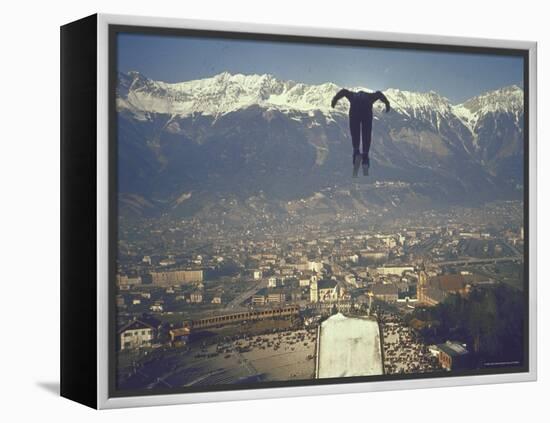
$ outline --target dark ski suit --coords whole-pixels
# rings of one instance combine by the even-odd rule
[[[363,147],[363,163],[368,163],[369,159],[369,153],[371,142],[371,138],[373,114],[373,104],[380,99],[386,106],[386,112],[389,112],[390,106],[388,99],[379,90],[373,93],[369,93],[362,91],[354,92],[346,89],[342,89],[336,94],[332,100],[331,106],[335,107],[337,102],[343,97],[347,98],[350,103],[349,116],[349,120],[353,149],[353,157],[360,153],[360,140],[362,137]]]

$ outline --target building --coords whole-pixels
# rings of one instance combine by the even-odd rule
[[[316,273],[310,272],[303,272],[303,273],[299,278],[299,286],[302,287],[309,287],[312,281],[318,282],[318,277]]]
[[[286,293],[281,290],[274,290],[270,292],[269,292],[267,296],[267,302],[270,303],[284,303],[286,300]]]
[[[459,236],[462,238],[468,238],[477,239],[481,239],[481,233],[477,232],[460,232]]]
[[[382,266],[384,267],[379,267],[376,269],[379,275],[396,275],[401,276],[406,272],[413,272],[415,267],[411,266]]]
[[[437,348],[439,351],[439,362],[441,367],[449,371],[454,370],[467,368],[469,363],[469,353],[465,346],[465,345],[455,342],[448,341],[443,344],[438,344]]]
[[[292,265],[293,268],[299,271],[308,272],[321,272],[324,266],[322,262],[310,261],[302,261],[304,262],[297,263]]]
[[[116,298],[116,306],[119,307],[124,307],[125,305],[125,300],[123,296],[121,295],[117,295]]]
[[[186,283],[199,282],[203,282],[203,270],[173,270],[171,271],[151,272],[150,274],[152,282],[155,285],[163,286],[178,285]]]
[[[142,279],[140,276],[136,276],[132,277],[130,276],[117,274],[116,278],[117,282],[118,287],[124,286],[142,285]]]
[[[136,319],[126,325],[119,330],[119,334],[120,350],[136,349],[146,347],[150,347],[154,338],[156,329],[153,325],[140,319]]]
[[[214,304],[222,304],[222,296],[220,294],[213,296],[211,303]]]
[[[318,288],[318,282],[316,281],[312,281],[310,285],[310,302],[315,303],[319,301]]]
[[[252,273],[253,279],[256,280],[260,280],[262,278],[263,274],[261,270],[254,270]]]
[[[291,267],[283,267],[281,268],[280,268],[279,272],[282,276],[287,277],[288,277],[294,274],[294,269]]]
[[[239,312],[227,315],[220,315],[191,321],[186,324],[191,330],[222,326],[230,324],[238,324],[244,322],[254,321],[277,318],[284,318],[293,319],[299,315],[300,306],[292,305],[272,308],[265,310]]]
[[[169,332],[170,340],[173,346],[182,346],[186,345],[189,339],[190,333],[191,332],[189,327],[183,327],[181,328],[171,329]]]
[[[480,278],[470,274],[448,274],[430,277],[427,276],[426,272],[422,271],[419,273],[418,292],[418,299],[420,303],[428,305],[435,305],[445,300],[448,295],[453,293],[465,296],[469,293],[472,285],[476,280],[480,280]]]
[[[419,303],[426,304],[426,292],[428,284],[428,275],[424,269],[423,269],[419,271],[418,276],[417,292],[418,298]]]
[[[202,292],[198,291],[197,291],[190,293],[190,302],[192,303],[196,303],[196,304],[204,302],[203,301],[203,296]]]
[[[262,306],[266,304],[267,302],[267,289],[263,288],[255,293],[252,297],[251,300],[252,305],[258,306]]]
[[[361,250],[360,253],[361,257],[367,260],[374,261],[379,261],[386,260],[388,257],[388,252],[384,250]]]
[[[269,277],[268,282],[268,287],[273,288],[277,287],[278,285],[278,279],[276,277],[272,276],[273,277]]]
[[[309,287],[310,285],[310,278],[306,277],[300,277],[299,280],[299,286],[302,287]]]
[[[349,275],[345,275],[344,279],[347,284],[353,285],[356,287],[358,287],[358,283],[356,278],[355,275],[351,274],[347,274]]]
[[[336,302],[343,299],[346,294],[345,290],[336,280],[332,279],[323,279],[323,280],[311,282],[310,289],[310,302]]]
[[[391,283],[389,284],[379,284],[372,285],[371,291],[374,297],[379,300],[387,302],[397,302],[399,297],[399,293],[397,285]]]
[[[412,318],[409,323],[409,327],[412,329],[417,333],[421,333],[421,331],[427,328],[431,327],[431,322],[424,321],[416,318]],[[439,357],[438,353],[436,356]]]
[[[175,260],[171,258],[167,258],[159,261],[159,265],[164,267],[168,266],[172,266],[176,264]]]
[[[302,300],[303,298],[303,290],[299,288],[295,288],[295,289],[290,290],[290,301],[293,302],[298,302]]]
[[[402,282],[397,284],[398,292],[398,302],[406,302],[404,303],[413,302],[417,302],[417,284],[410,284],[407,282]]]
[[[325,279],[318,282],[318,288],[317,286],[318,294],[318,302],[334,302],[340,300],[340,289],[339,285],[337,281],[332,279]]]
[[[149,309],[153,312],[163,312],[163,307],[162,303],[157,301],[152,305],[151,305]]]

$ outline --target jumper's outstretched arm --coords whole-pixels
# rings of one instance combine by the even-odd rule
[[[386,112],[389,112],[390,110],[390,103],[389,101],[383,93],[379,91],[377,91],[376,90],[375,95],[376,100],[380,100],[381,101],[385,104],[386,108]]]
[[[345,89],[341,89],[333,98],[331,103],[331,107],[334,108],[339,100],[343,97],[345,97],[349,100],[352,93],[349,90]]]

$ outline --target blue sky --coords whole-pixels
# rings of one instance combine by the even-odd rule
[[[269,73],[280,79],[286,79],[315,84],[332,81],[341,87],[364,86],[374,90],[393,88],[415,91],[435,91],[457,103],[484,92],[512,84],[523,86],[523,60],[519,57],[390,49],[322,45],[191,37],[185,36],[159,36],[136,34],[118,34],[118,71],[125,72],[135,69],[151,79],[169,82],[177,82],[208,77],[226,71],[233,73]]]

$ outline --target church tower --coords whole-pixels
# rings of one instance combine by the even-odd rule
[[[318,283],[316,278],[312,280],[310,284],[310,302],[315,303],[319,301],[318,292]]]
[[[426,272],[422,266],[418,274],[418,279],[417,294],[418,302],[421,303],[421,304],[425,302],[427,286],[428,286],[428,276]]]

